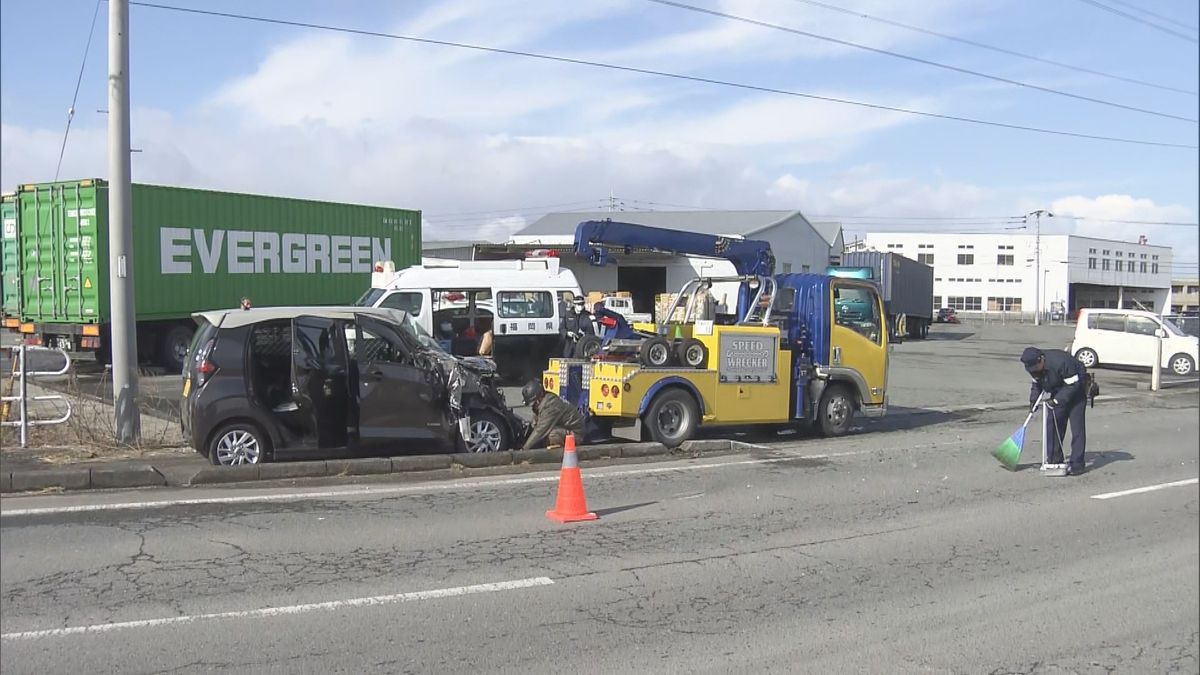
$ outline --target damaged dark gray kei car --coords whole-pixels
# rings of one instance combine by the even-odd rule
[[[317,459],[358,455],[380,456],[432,452],[482,452],[508,450],[524,433],[524,423],[512,413],[496,383],[494,364],[483,358],[457,358],[448,354],[402,310],[358,307],[291,307],[202,312],[193,315],[199,325],[183,368],[182,428],[192,447],[218,465],[237,465],[287,459]]]

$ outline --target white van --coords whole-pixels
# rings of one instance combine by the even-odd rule
[[[1200,338],[1189,336],[1168,320],[1151,312],[1134,310],[1106,309],[1081,309],[1071,351],[1082,364],[1089,368],[1100,364],[1151,367],[1155,359],[1157,338],[1162,335],[1162,359],[1159,365],[1180,376],[1194,374],[1200,355]]]
[[[561,267],[558,257],[537,257],[522,260],[466,261],[424,259],[422,265],[396,270],[392,262],[377,263],[372,278],[372,288],[359,299],[357,305],[401,309],[413,316],[422,328],[456,356],[476,356],[481,337],[490,329],[493,333],[492,356],[501,375],[510,379],[534,377],[545,369],[549,357],[558,356],[561,348],[559,330],[564,304],[583,294],[572,271]]]

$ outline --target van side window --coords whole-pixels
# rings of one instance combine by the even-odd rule
[[[1126,332],[1139,335],[1154,336],[1159,327],[1157,323],[1151,319],[1145,317],[1131,316],[1127,318]]]
[[[501,291],[497,293],[498,311],[498,316],[502,318],[515,318],[519,319],[532,318],[550,318],[554,316],[554,302],[552,294],[546,291]]]
[[[292,347],[291,320],[284,319],[259,323],[254,326],[250,342],[252,359],[257,363],[266,363],[282,360],[285,365],[290,362]]]
[[[1099,314],[1090,314],[1088,320],[1088,328],[1095,330],[1125,331],[1125,318],[1123,315],[1115,314],[1097,313]]]
[[[395,292],[385,297],[379,306],[385,308],[401,310],[415,316],[420,314],[422,309],[423,301],[422,295],[417,292]]]

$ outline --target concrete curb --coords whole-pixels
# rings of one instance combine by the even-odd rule
[[[95,466],[11,471],[0,475],[0,492],[8,493],[57,488],[72,490],[211,485],[271,480],[412,473],[448,470],[467,471],[511,466],[558,465],[562,463],[563,450],[536,449],[485,453],[466,453],[342,459],[272,463],[231,467],[136,464],[124,466]],[[605,444],[579,447],[578,454],[582,462],[654,457],[683,456],[697,457],[705,453],[728,452],[739,449],[742,444],[728,440],[713,439],[689,441],[673,451],[658,443]]]

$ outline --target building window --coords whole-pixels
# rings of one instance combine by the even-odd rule
[[[1152,266],[1152,273],[1156,275],[1159,274],[1159,267],[1158,263],[1152,263],[1151,268]]]
[[[1123,261],[1121,260],[1116,260],[1115,264],[1116,266],[1114,271],[1121,272],[1123,271]]]
[[[1143,274],[1147,273],[1147,262],[1143,261],[1141,262],[1140,263],[1140,273],[1144,273]]]
[[[1111,267],[1111,261],[1108,259],[1104,259],[1102,262],[1102,271],[1110,271]]]
[[[1009,254],[1007,255],[1002,254],[997,256],[997,264],[1004,266],[1014,266],[1014,255]]]
[[[934,309],[940,309],[942,305],[942,300],[941,296],[933,296],[933,305]]]
[[[1097,259],[1093,257],[1088,259],[1088,269],[1093,270],[1097,269]]]
[[[1017,312],[1021,311],[1022,298],[1002,297],[988,297],[988,311],[993,312]]]
[[[981,311],[983,306],[982,301],[982,297],[976,296],[969,296],[965,298],[966,302],[965,311]]]
[[[973,250],[974,246],[972,245],[960,245],[959,244],[958,249],[963,250]]]
[[[1014,246],[1012,245],[999,245],[998,244],[997,249],[1002,251],[1007,250],[1014,250]]]
[[[888,244],[887,247],[889,249],[902,249],[904,245],[902,244]]]
[[[933,266],[934,264],[934,254],[930,253],[919,253],[918,256],[918,262],[928,265]]]
[[[1184,289],[1186,288],[1183,286],[1174,285],[1173,287],[1172,285],[1172,293],[1181,294],[1185,292]]]
[[[1123,257],[1123,252],[1119,251],[1117,251],[1115,255],[1119,258],[1122,257]]]
[[[1147,254],[1145,253],[1141,253],[1140,256],[1141,259],[1145,259],[1147,258]]]
[[[940,282],[944,280],[941,278],[935,278],[936,283],[937,282]]]
[[[973,254],[958,254],[957,259],[957,263],[960,265],[974,265],[974,258]]]
[[[920,249],[930,249],[934,248],[934,244],[919,244],[918,247]]]
[[[1095,254],[1097,251],[1097,249],[1093,248],[1089,248],[1089,254]]]
[[[1110,251],[1109,249],[1105,249],[1104,251],[1103,249],[1103,255],[1107,256],[1110,255]]]
[[[1151,259],[1156,261],[1159,260],[1159,256],[1157,255],[1153,255]]]

